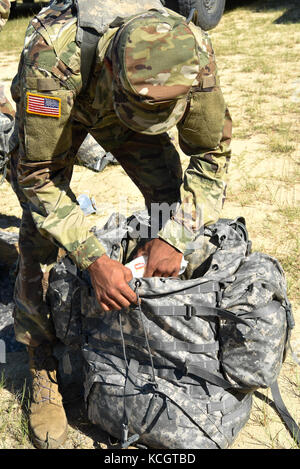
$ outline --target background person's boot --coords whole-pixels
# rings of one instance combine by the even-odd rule
[[[56,374],[57,362],[52,353],[52,347],[48,344],[43,344],[37,347],[28,347],[30,372],[32,376],[32,399],[29,422],[30,428],[30,432],[33,443],[37,448],[46,449],[54,449],[59,447],[65,441],[67,434],[67,421],[62,402],[62,397],[58,389]]]

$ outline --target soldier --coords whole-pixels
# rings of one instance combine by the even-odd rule
[[[51,4],[32,20],[26,33],[24,49],[20,61],[18,73],[13,82],[12,95],[17,104],[17,118],[19,122],[19,150],[17,172],[13,170],[14,184],[22,193],[23,214],[19,241],[20,259],[15,291],[15,331],[17,340],[28,346],[33,383],[33,402],[31,408],[30,424],[34,445],[43,448],[55,448],[62,444],[66,436],[67,422],[56,380],[56,370],[52,352],[55,335],[45,299],[48,273],[57,258],[58,247],[62,247],[81,270],[88,269],[98,302],[104,311],[125,308],[138,300],[128,284],[132,277],[130,270],[105,254],[105,249],[86,225],[84,216],[69,186],[76,151],[89,132],[104,149],[112,153],[142,193],[148,208],[154,203],[166,203],[175,208],[155,238],[146,243],[142,251],[148,258],[145,276],[177,276],[183,255],[199,231],[199,206],[202,224],[214,223],[219,217],[226,185],[224,179],[230,157],[231,121],[220,87],[212,45],[206,33],[185,18],[164,8],[158,0],[124,0],[118,2],[95,0],[68,1],[63,5]],[[168,131],[177,125],[181,149],[191,158],[183,179],[179,155]]]

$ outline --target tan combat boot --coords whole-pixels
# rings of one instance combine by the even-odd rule
[[[52,347],[48,344],[43,344],[37,347],[28,347],[30,369],[32,376],[32,391],[33,391],[29,422],[32,440],[36,447],[42,449],[54,449],[59,447],[65,441],[67,434],[67,421],[62,402],[62,397],[59,392],[56,377],[56,369],[57,365],[56,360],[52,354]]]

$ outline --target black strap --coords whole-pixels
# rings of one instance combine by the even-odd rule
[[[300,428],[290,414],[285,405],[281,396],[277,380],[271,387],[271,390],[275,406],[281,418],[286,425],[292,437],[300,448]]]
[[[100,37],[98,33],[94,29],[90,28],[83,28],[82,31],[81,54],[81,65],[80,69],[82,78],[82,92],[85,90],[88,83],[91,72],[92,66],[95,56],[98,43]]]

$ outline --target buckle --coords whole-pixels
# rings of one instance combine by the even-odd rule
[[[294,319],[292,310],[292,306],[289,300],[286,297],[284,306],[286,311],[287,322],[289,329],[293,329],[295,326],[295,321]]]
[[[190,305],[185,305],[186,307],[186,315],[183,317],[187,320],[190,320],[195,313],[195,309],[194,306]]]
[[[216,306],[218,307],[222,306],[221,305],[223,294],[222,294],[223,292],[219,290],[218,290],[216,293]]]
[[[121,447],[122,449],[126,449],[137,441],[139,440],[140,436],[141,435],[135,434],[128,438],[128,425],[127,425],[123,423],[122,426],[122,436]]]

